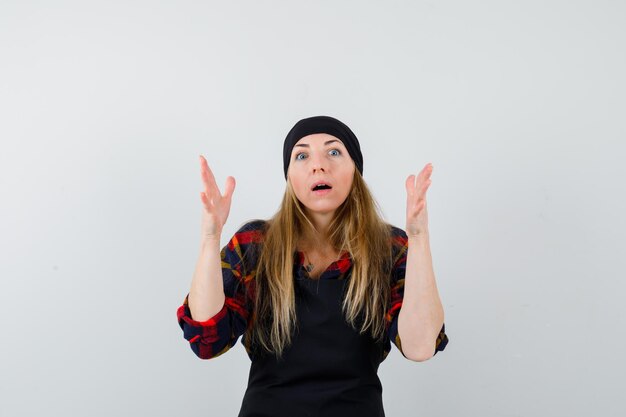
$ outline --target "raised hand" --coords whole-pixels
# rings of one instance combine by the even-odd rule
[[[217,185],[213,174],[205,158],[200,154],[201,176],[204,186],[204,191],[200,193],[201,200],[204,206],[202,224],[201,239],[219,239],[224,225],[226,223],[229,213],[232,199],[232,195],[235,188],[235,178],[231,176],[226,177],[225,192],[222,196]]]
[[[405,184],[407,193],[406,224],[406,232],[409,237],[428,234],[428,220],[426,202],[426,192],[432,182],[430,178],[433,168],[431,163],[428,163],[417,176],[411,175],[408,177]]]

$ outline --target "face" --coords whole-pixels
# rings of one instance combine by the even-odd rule
[[[324,214],[332,213],[346,200],[352,185],[354,172],[356,168],[354,162],[342,142],[334,136],[324,133],[319,133],[303,137],[297,142],[292,150],[291,157],[287,174],[296,196],[309,212]],[[320,181],[332,187],[318,191],[313,190],[314,185]]]

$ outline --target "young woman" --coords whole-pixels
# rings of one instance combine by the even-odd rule
[[[248,386],[241,405],[239,417],[264,416],[384,416],[381,384],[377,374],[379,364],[387,357],[392,341],[406,358],[415,361],[427,360],[447,346],[443,309],[437,290],[430,253],[425,194],[431,181],[432,164],[427,164],[417,177],[410,175],[407,179],[406,232],[384,221],[378,213],[376,203],[363,178],[363,159],[357,138],[347,125],[330,116],[315,116],[298,121],[284,140],[283,153],[286,188],[280,208],[271,219],[247,221],[220,251],[221,232],[228,217],[235,184],[234,177],[227,177],[224,196],[220,193],[206,159],[199,157],[205,190],[200,195],[204,206],[200,254],[189,292],[177,312],[178,322],[194,353],[202,359],[214,358],[228,351],[240,337],[251,362]]]

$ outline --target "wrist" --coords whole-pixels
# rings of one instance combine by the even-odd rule
[[[221,235],[212,235],[210,236],[204,236],[201,240],[201,247],[205,248],[206,247],[214,247],[215,245],[219,246],[221,241]]]
[[[429,233],[427,232],[421,232],[417,234],[407,234],[409,243],[410,242],[421,242],[428,241],[429,239]]]

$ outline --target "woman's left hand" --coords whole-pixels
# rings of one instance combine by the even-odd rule
[[[428,220],[426,202],[426,192],[432,182],[430,178],[433,168],[431,163],[428,163],[417,176],[411,174],[407,179],[405,184],[407,193],[406,228],[406,232],[409,237],[414,237],[428,234]]]

